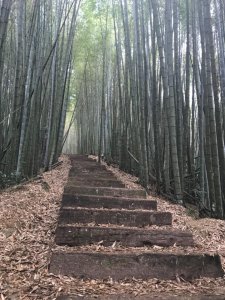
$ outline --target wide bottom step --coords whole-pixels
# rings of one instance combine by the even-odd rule
[[[130,279],[134,278],[139,279],[147,279],[156,278],[164,280],[173,280],[177,278],[181,278],[185,280],[189,280],[202,277],[210,277],[214,278],[223,276],[223,272],[219,255],[209,255],[195,254],[191,255],[147,253],[120,253],[116,254],[106,253],[94,253],[90,252],[80,253],[55,252],[52,255],[50,266],[50,273],[81,278],[98,279],[104,279],[111,278],[114,280]]]

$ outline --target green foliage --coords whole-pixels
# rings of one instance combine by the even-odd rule
[[[103,40],[105,33],[107,37],[107,48],[113,48],[112,46],[114,42],[113,24],[111,10],[110,6],[109,1],[105,0],[84,0],[81,5],[80,10],[77,27],[77,33],[75,38],[74,49],[74,62],[75,70],[71,82],[71,92],[76,96],[70,100],[74,103],[76,102],[79,92],[80,87],[83,80],[83,74],[86,67],[90,73],[94,72],[98,67],[101,71],[103,47]],[[106,21],[107,23],[107,33],[106,30]]]

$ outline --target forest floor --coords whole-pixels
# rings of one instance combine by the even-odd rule
[[[214,279],[204,278],[187,282],[178,277],[176,281],[167,281],[152,279],[147,281],[137,280],[127,280],[116,282],[110,280],[82,280],[49,274],[48,267],[52,251],[56,246],[54,242],[54,236],[63,188],[67,181],[68,173],[70,167],[69,160],[66,156],[61,156],[62,164],[55,169],[45,173],[36,180],[7,189],[0,192],[0,290],[0,300],[9,299],[13,300],[22,299],[56,299],[57,295],[72,293],[79,296],[86,295],[97,295],[122,294],[143,295],[151,293],[195,294],[225,295],[225,278]],[[166,200],[153,194],[148,197],[158,200],[158,210],[173,212],[173,228],[184,230],[188,229],[193,233],[196,243],[196,247],[185,248],[174,246],[166,249],[167,252],[187,252],[218,253],[221,257],[224,270],[225,268],[225,221],[210,219],[198,219],[194,210],[172,204]],[[121,180],[125,183],[128,188],[140,188],[136,178],[123,172],[112,166],[107,166]],[[100,245],[92,245],[89,250],[107,251]],[[153,251],[166,251],[161,247],[154,247]],[[121,247],[117,246],[116,251],[124,251]],[[142,251],[149,250],[143,247]]]

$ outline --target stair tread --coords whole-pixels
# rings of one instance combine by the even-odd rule
[[[114,224],[130,226],[143,227],[149,225],[172,225],[172,214],[168,212],[143,211],[123,210],[96,209],[89,209],[79,208],[81,209],[73,208],[61,208],[59,218],[59,223],[68,223],[66,224],[75,223],[89,223],[94,222],[97,224]]]
[[[121,190],[124,191],[124,190],[128,191],[137,192],[144,192],[146,195],[146,191],[143,189],[135,189],[125,188],[107,187],[90,187],[90,189],[94,189],[94,188],[102,190],[119,190],[117,191]],[[78,185],[72,185],[76,188],[81,187]],[[87,185],[85,188],[89,188]],[[82,187],[83,189],[83,186]]]
[[[141,198],[137,198],[121,197],[105,196],[101,195],[97,195],[85,194],[86,195],[80,194],[73,195],[66,193],[64,193],[63,196],[68,195],[68,196],[72,196],[77,199],[80,198],[93,198],[94,200],[103,199],[108,200],[108,201],[112,199],[127,201],[131,201],[135,202],[135,201],[152,202],[156,202],[157,204],[157,201],[153,199]]]
[[[101,253],[85,252],[83,251],[74,253],[70,252],[53,252],[50,265],[50,271],[51,273],[84,278],[105,279],[109,277],[115,280],[119,280],[125,278],[132,278],[143,279],[158,278],[166,280],[175,279],[181,277],[186,280],[203,277],[222,277],[224,273],[221,266],[219,255],[199,254],[183,254],[149,253],[145,252],[141,253]]]
[[[76,228],[94,230],[98,230],[105,231],[110,230],[121,231],[125,231],[136,232],[142,234],[149,234],[147,233],[154,234],[163,234],[167,235],[174,234],[185,236],[193,236],[192,232],[187,230],[181,230],[172,228],[166,229],[148,227],[146,228],[128,227],[124,227],[112,225],[106,227],[96,226],[89,226],[85,224],[75,224],[71,225],[63,224],[61,225],[59,225],[58,228],[65,228],[63,227],[70,228]]]
[[[84,178],[77,179],[69,178],[67,184],[70,185],[88,186],[91,187],[112,187],[121,188],[125,188],[125,184],[118,180],[100,179],[100,180],[96,178],[88,179],[84,177]]]
[[[145,198],[146,196],[146,191],[144,190],[140,190],[124,188],[120,188],[102,187],[94,187],[74,185],[69,185],[67,184],[64,188],[64,193],[75,194],[86,194],[91,195],[89,194],[98,195],[120,197],[120,196],[124,197],[125,196],[132,198],[141,197]]]
[[[77,246],[95,244],[101,242],[101,245],[106,246],[111,246],[115,241],[123,246],[130,247],[140,247],[156,245],[165,247],[172,246],[175,244],[178,246],[193,246],[194,244],[193,237],[192,233],[187,231],[173,230],[147,229],[132,228],[114,227],[111,226],[107,227],[95,227],[97,226],[89,227],[84,225],[82,226],[70,226],[58,226],[56,232],[56,236],[55,240],[56,244],[61,245]]]
[[[67,206],[74,207],[79,207],[77,206],[84,207],[93,208],[122,209],[126,209],[133,210],[137,209],[150,210],[157,210],[157,201],[153,200],[143,199],[130,198],[114,197],[110,197],[85,195],[80,195],[64,194],[62,198],[62,202],[61,203],[62,207],[69,207]]]
[[[111,208],[113,209],[101,208],[96,208],[82,207],[76,206],[78,207],[72,207],[74,206],[68,207],[69,206],[65,207],[61,207],[60,211],[65,210],[71,210],[75,211],[76,210],[82,211],[100,212],[105,212],[103,211],[110,212],[119,213],[121,212],[133,214],[140,213],[150,214],[149,215],[153,214],[153,213],[157,215],[157,214],[161,214],[168,213],[170,214],[170,212],[166,212],[150,210],[138,209],[133,210],[125,209]]]

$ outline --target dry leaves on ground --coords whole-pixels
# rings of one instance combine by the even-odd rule
[[[63,164],[45,174],[37,180],[2,191],[0,195],[0,278],[0,299],[55,299],[61,293],[73,292],[78,295],[88,295],[132,293],[136,295],[142,295],[154,292],[172,292],[177,294],[189,292],[194,294],[203,293],[225,294],[225,282],[223,278],[215,280],[205,278],[190,282],[150,280],[146,281],[136,280],[126,280],[119,282],[114,282],[110,279],[105,281],[95,280],[82,280],[65,277],[55,276],[47,272],[52,250],[56,248],[54,244],[54,236],[63,188],[66,183],[70,166],[68,158],[64,156],[62,158]],[[224,239],[225,229],[224,221],[207,219],[197,220],[187,215],[183,207],[173,205],[161,198],[157,198],[159,210],[169,211],[173,212],[173,223],[175,228],[192,230],[198,245],[198,251],[205,252],[217,252],[223,254],[225,250],[225,243]],[[140,189],[140,185],[136,184],[137,179],[111,166],[109,169],[130,188]],[[99,252],[105,248],[99,245]],[[114,250],[120,251],[115,244]],[[162,251],[158,248],[154,250]],[[95,245],[90,247],[94,249]]]

